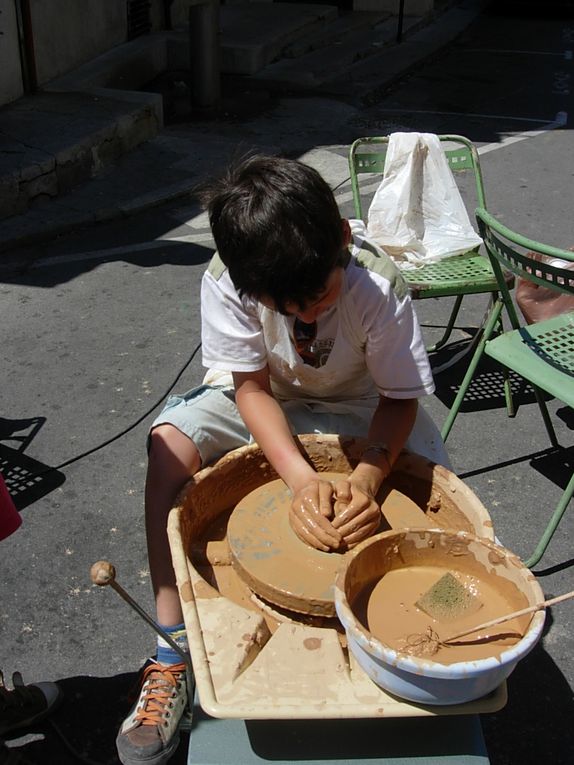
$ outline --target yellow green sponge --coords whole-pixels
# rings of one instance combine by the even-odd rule
[[[437,621],[453,621],[461,616],[471,614],[479,610],[483,605],[479,598],[475,595],[451,573],[447,572],[425,593],[416,601],[415,606]]]

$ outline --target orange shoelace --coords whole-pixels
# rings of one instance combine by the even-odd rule
[[[143,725],[155,726],[164,723],[166,707],[173,696],[181,675],[186,670],[185,663],[170,665],[159,665],[155,663],[150,665],[143,671],[142,682],[144,700],[142,706],[136,711],[135,719]]]

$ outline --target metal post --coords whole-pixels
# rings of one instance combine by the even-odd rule
[[[167,30],[171,30],[173,29],[171,17],[171,7],[174,1],[175,0],[163,0],[164,16],[164,25]]]
[[[216,109],[219,105],[221,92],[219,54],[219,0],[191,0],[189,11],[189,33],[191,80],[191,90],[192,106],[204,110]]]
[[[400,43],[402,40],[403,24],[404,16],[404,8],[405,0],[399,0],[398,26],[397,31],[397,43]]]
[[[30,93],[36,91],[38,87],[35,55],[34,40],[31,9],[29,0],[18,0],[16,3],[16,9],[22,78],[25,92]]]

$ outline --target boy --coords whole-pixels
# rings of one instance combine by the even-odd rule
[[[151,428],[146,497],[146,517],[149,559],[159,622],[180,641],[183,636],[182,616],[167,542],[166,519],[176,495],[190,476],[228,451],[255,440],[292,493],[291,524],[301,539],[324,551],[352,546],[376,530],[381,515],[374,497],[404,445],[444,465],[447,456],[434,424],[417,404],[417,397],[434,392],[432,376],[418,325],[404,283],[391,261],[380,253],[352,250],[349,222],[341,219],[332,191],[316,171],[294,160],[253,156],[230,170],[204,194],[217,251],[203,279],[201,292],[203,364],[210,369],[204,385],[180,397],[173,395]],[[185,672],[177,654],[160,643],[156,662],[147,667],[139,702],[118,735],[118,752],[124,765],[165,763],[177,745],[177,724],[185,702]],[[369,446],[351,476],[334,487],[315,472],[299,451],[292,433],[337,433],[368,437]],[[334,502],[346,508],[334,518]]]

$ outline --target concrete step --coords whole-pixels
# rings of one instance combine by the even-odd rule
[[[202,129],[187,129],[183,135],[176,130],[166,129],[160,134],[119,158],[116,164],[77,186],[72,192],[58,197],[39,200],[23,213],[6,218],[0,224],[0,253],[8,253],[15,247],[30,246],[52,239],[61,234],[99,223],[118,220],[168,201],[190,197],[200,179],[222,170],[237,150],[237,139],[206,132]],[[8,260],[5,254],[0,260],[5,266]]]
[[[69,93],[43,92],[19,100],[0,110],[0,219],[23,213],[32,205],[55,198],[102,171],[136,146],[156,135],[161,127],[161,102],[155,94],[132,93],[130,99],[113,98],[113,91],[96,91],[88,93],[74,92]]]
[[[311,29],[308,33],[298,35],[297,39],[281,50],[281,58],[298,58],[319,49],[341,44],[349,34],[363,31],[376,26],[391,17],[391,13],[381,12],[355,11],[349,14],[343,15],[322,25],[320,29]]]
[[[255,82],[266,85],[278,91],[304,91],[313,90],[342,79],[346,81],[352,78],[353,68],[371,58],[375,58],[397,42],[397,18],[388,14],[368,12],[355,12],[325,25],[322,29],[286,49],[282,58],[266,67],[251,78]],[[403,39],[419,29],[424,22],[420,17],[406,16],[403,23]]]
[[[189,37],[187,33],[175,31],[144,36],[112,50],[48,84],[43,91],[21,99],[0,110],[0,220],[24,213],[31,207],[56,198],[85,181],[97,176],[131,149],[156,135],[163,125],[162,95],[139,90],[164,71],[189,68]],[[332,5],[255,2],[221,6],[221,49],[222,71],[248,76],[260,70],[279,56],[284,47],[338,16],[337,8]]]
[[[80,209],[70,208],[72,222],[107,219],[113,212],[105,206],[110,197],[101,178],[130,150],[157,135],[163,124],[162,93],[138,91],[161,73],[189,67],[189,37],[180,31],[149,35],[122,45],[48,85],[45,90],[0,109],[0,220],[17,218],[0,239],[11,244],[30,230],[32,239],[41,238],[41,227],[51,221],[51,230],[58,230],[60,197],[69,201],[69,191],[83,182],[95,183],[102,192],[93,215],[81,194],[77,197]],[[336,7],[314,4],[272,3],[258,2],[222,5],[222,53],[228,57],[228,67],[255,73],[235,75],[237,98],[244,101],[256,93],[274,98],[282,92],[312,92],[317,96],[334,95],[346,103],[364,102],[417,60],[435,49],[444,29],[445,42],[472,18],[472,11],[457,11],[452,23],[440,23],[428,42],[418,35],[396,47],[397,18],[378,13],[356,12],[339,17]],[[157,197],[153,189],[134,188],[115,206],[125,215],[133,207],[128,196],[132,192],[141,208]],[[406,17],[403,37],[407,38],[432,18]],[[167,195],[181,193],[191,169],[186,168],[172,190],[170,178],[164,180]],[[27,213],[39,209],[43,212],[32,220]],[[448,4],[454,0],[436,0]]]
[[[283,54],[283,50],[291,44],[328,23],[338,18],[337,6],[318,4],[299,4],[279,2],[253,2],[220,6],[221,70],[225,73],[252,75]]]

